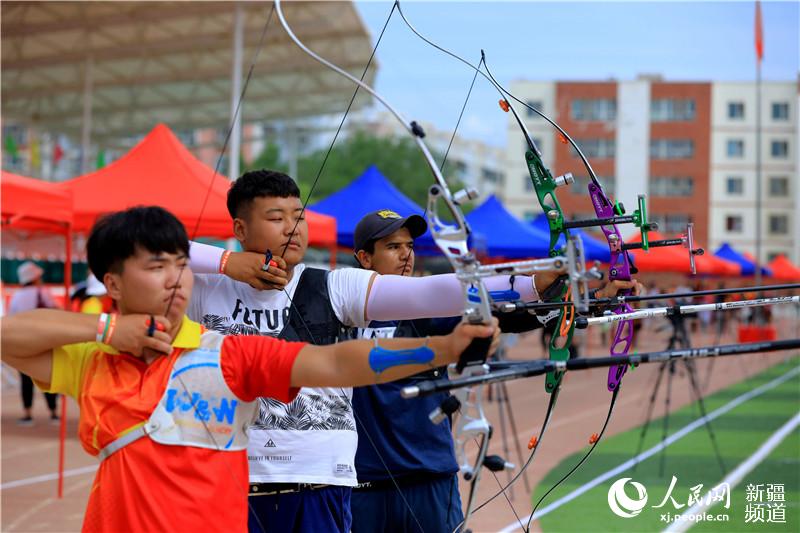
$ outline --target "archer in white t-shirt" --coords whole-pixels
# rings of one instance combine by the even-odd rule
[[[361,269],[344,269],[328,272],[307,268],[302,262],[308,241],[308,231],[297,186],[291,178],[279,172],[257,171],[245,173],[228,192],[228,209],[232,216],[234,233],[245,252],[234,254],[193,242],[190,254],[196,280],[188,315],[208,328],[230,335],[249,334],[272,335],[324,345],[350,336],[349,328],[366,327],[372,320],[385,321],[460,315],[463,310],[463,289],[454,274],[416,278],[398,275],[383,275]],[[302,389],[294,402],[287,404],[263,397],[260,412],[250,431],[249,457],[250,475],[250,509],[260,520],[250,520],[251,531],[257,531],[256,522],[266,525],[269,531],[350,531],[350,488],[357,483],[354,459],[357,447],[357,436],[351,402],[352,389]],[[517,280],[515,288],[526,301],[539,299],[532,279]],[[488,290],[510,289],[508,276],[499,276],[486,280]],[[559,274],[537,274],[535,286],[547,287]],[[273,264],[263,271],[266,250],[274,253]]]

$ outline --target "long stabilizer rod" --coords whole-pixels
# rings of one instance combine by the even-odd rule
[[[703,311],[712,311],[731,310],[744,308],[795,303],[800,303],[800,296],[764,298],[731,302],[723,302],[706,304],[686,305],[678,305],[666,307],[643,309],[628,313],[612,314],[607,314],[597,317],[576,317],[576,328],[583,329],[593,325],[612,323],[627,320],[635,320],[663,316],[683,315],[696,314]]]
[[[721,289],[701,291],[635,296],[626,296],[622,295],[611,298],[590,299],[588,303],[593,306],[616,306],[626,303],[666,299],[674,299],[678,300],[703,296],[730,294],[738,294],[754,292],[765,292],[777,290],[783,290],[800,289],[800,284],[783,284],[781,285],[772,285]],[[551,309],[566,306],[573,306],[572,302],[514,302],[510,303],[503,303],[496,306],[499,311],[508,312],[524,309],[534,310],[539,309]]]
[[[506,361],[499,363],[488,363],[491,371],[486,374],[462,379],[425,381],[413,386],[406,387],[400,392],[405,399],[441,392],[446,392],[457,388],[481,384],[502,382],[527,377],[537,376],[554,371],[558,372],[590,369],[625,364],[636,366],[645,363],[654,363],[672,360],[716,357],[772,351],[782,351],[800,348],[800,339],[759,342],[663,351],[620,356],[612,356],[592,358],[578,358],[565,361],[553,361],[546,359],[527,361]]]

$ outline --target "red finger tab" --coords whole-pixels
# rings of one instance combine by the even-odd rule
[[[276,261],[274,260],[270,260],[269,262],[269,266],[273,267],[277,267],[278,266]]]
[[[155,331],[155,330],[163,332],[167,330],[162,323],[157,322],[155,319],[148,319],[145,321],[145,325],[148,329],[148,336],[152,336],[151,331]]]

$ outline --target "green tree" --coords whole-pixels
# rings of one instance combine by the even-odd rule
[[[377,137],[360,130],[335,145],[326,163],[321,177],[315,189],[313,201],[318,200],[346,186],[354,179],[361,175],[368,166],[373,164],[401,191],[418,204],[424,206],[426,202],[428,189],[432,183],[431,173],[421,153],[411,138]],[[314,181],[327,151],[323,149],[310,154],[298,161],[299,182],[310,185]],[[442,158],[434,154],[437,161]]]
[[[430,170],[415,142],[411,138],[377,137],[363,131],[359,131],[337,142],[331,151],[314,191],[311,203],[322,199],[346,186],[363,173],[368,166],[373,164],[399,189],[412,200],[424,208],[427,202],[428,189],[433,183]],[[326,148],[311,153],[298,159],[298,176],[294,176],[300,186],[304,200],[319,171],[328,149]],[[277,145],[270,143],[246,169],[267,168],[288,172],[288,165],[284,160]],[[455,179],[447,179],[453,192],[461,186]],[[433,153],[434,159],[440,164],[443,157],[439,154]]]
[[[265,168],[284,172],[288,172],[288,164],[282,161],[279,146],[272,142],[268,142],[258,157],[248,164],[241,164],[240,167],[246,171]]]

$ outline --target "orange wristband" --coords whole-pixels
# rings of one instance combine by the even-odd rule
[[[112,336],[115,330],[116,323],[118,315],[114,313],[110,315],[108,330],[107,334],[104,338],[104,344],[110,345],[111,343]]]
[[[220,274],[225,274],[225,269],[230,256],[232,253],[232,251],[225,251],[222,256],[220,260],[219,271]]]

